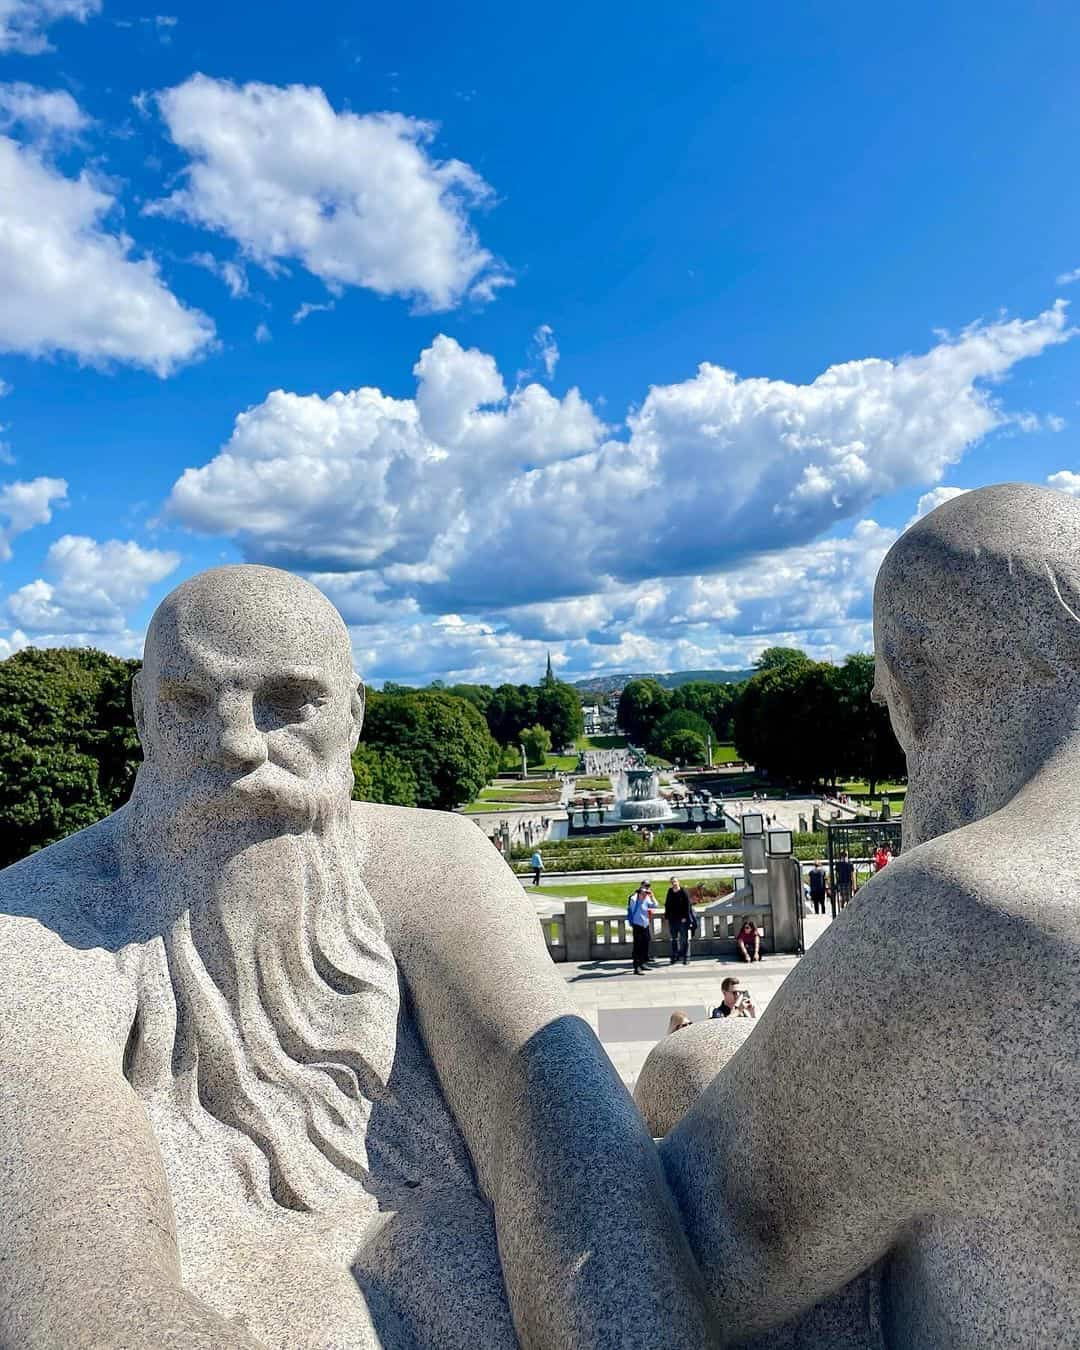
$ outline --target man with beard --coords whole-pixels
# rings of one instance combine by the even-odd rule
[[[715,1343],[701,1288],[650,1138],[591,1029],[575,1014],[517,881],[469,820],[450,815],[351,802],[351,757],[363,713],[346,628],[328,600],[303,581],[271,568],[219,568],[179,586],[154,614],[133,699],[144,758],[130,803],[107,819],[0,873],[0,1344],[21,1346],[322,1347],[378,1348],[707,1346]]]
[[[867,884],[789,975],[742,1048],[684,1034],[676,1048],[684,1061],[699,1046],[706,1061],[694,1075],[705,1090],[661,1148],[716,1310],[732,1343],[764,1350],[969,1350],[1080,1346],[1080,1147],[1076,1138],[1080,1111],[1080,858],[1062,845],[1080,816],[1080,500],[1044,489],[1016,483],[964,493],[920,520],[892,547],[875,586],[876,699],[886,701],[909,771],[901,854]],[[661,1051],[650,1068],[653,1085],[671,1068]]]

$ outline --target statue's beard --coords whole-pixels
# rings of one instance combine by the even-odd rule
[[[139,1094],[150,1097],[166,1085],[191,1125],[211,1129],[206,1114],[252,1142],[232,1151],[245,1159],[249,1184],[287,1208],[324,1210],[367,1177],[366,1128],[373,1104],[384,1096],[394,1058],[399,995],[396,969],[379,915],[361,877],[361,851],[349,813],[349,796],[306,788],[308,829],[300,825],[298,794],[271,833],[265,806],[257,813],[262,828],[252,833],[250,812],[229,813],[179,853],[177,824],[184,816],[183,802],[172,803],[145,765],[131,806],[124,870],[162,941],[151,943],[159,969],[147,969],[140,993],[140,1014],[156,1009],[166,980],[175,1006],[173,1043],[154,1046],[138,1025],[128,1063],[129,1077]]]

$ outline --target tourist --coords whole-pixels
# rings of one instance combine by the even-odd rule
[[[853,896],[854,867],[851,861],[844,856],[835,863],[834,871],[835,877],[836,899],[840,909],[844,909]]]
[[[534,886],[540,886],[541,873],[544,869],[544,865],[539,848],[533,852],[530,861],[530,866],[534,874]]]
[[[726,977],[722,982],[722,1003],[712,1010],[711,1018],[715,1019],[733,1016],[756,1018],[756,1010],[747,991],[740,988],[737,977]]]
[[[808,873],[808,879],[809,895],[815,914],[824,914],[826,902],[826,875],[821,861],[815,861]]]
[[[875,873],[882,871],[891,859],[893,855],[887,845],[879,845],[874,855],[874,869]]]
[[[673,877],[665,899],[664,912],[669,931],[671,943],[670,965],[681,960],[684,965],[688,964],[689,937],[693,917],[690,896],[677,877]]]
[[[757,926],[747,917],[736,936],[737,947],[741,958],[744,962],[760,961],[760,936]]]
[[[676,1010],[670,1015],[668,1026],[668,1033],[669,1035],[678,1030],[688,1026],[692,1025],[692,1021],[683,1010]]]
[[[649,881],[643,881],[635,892],[628,897],[627,918],[632,928],[633,950],[633,966],[634,974],[644,974],[648,968],[651,933],[652,913],[658,909]]]

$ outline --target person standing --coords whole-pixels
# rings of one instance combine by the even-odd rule
[[[845,908],[852,898],[854,877],[854,866],[848,858],[844,857],[835,862],[834,870],[836,889],[836,899],[840,909]]]
[[[529,862],[534,874],[534,886],[540,886],[541,873],[544,869],[544,866],[540,851],[537,849],[533,853]]]
[[[627,917],[632,929],[633,949],[633,969],[635,975],[645,973],[648,965],[651,934],[652,915],[658,908],[648,882],[642,882],[638,889],[628,898]]]
[[[826,875],[821,861],[815,861],[808,873],[808,881],[810,897],[814,913],[824,915],[826,902]]]
[[[691,926],[691,902],[689,894],[682,886],[678,878],[673,877],[665,899],[665,918],[669,930],[671,942],[670,965],[681,960],[684,965],[688,964],[689,937]]]

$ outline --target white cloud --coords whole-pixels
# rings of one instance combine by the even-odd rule
[[[270,329],[265,322],[260,322],[257,326],[254,333],[255,341],[260,344],[268,342],[272,340],[272,334]]]
[[[47,139],[53,136],[74,136],[89,126],[89,120],[72,96],[63,90],[45,90],[27,83],[0,83],[0,132],[21,124],[34,138]]]
[[[1075,496],[1080,496],[1080,474],[1072,471],[1063,470],[1050,475],[1047,480],[1048,486]]]
[[[551,326],[547,324],[541,324],[533,335],[532,346],[533,356],[543,364],[548,380],[553,378],[560,354]]]
[[[942,485],[923,495],[918,500],[915,512],[908,522],[905,528],[909,527],[938,507],[969,490]]]
[[[214,325],[204,314],[183,307],[162,281],[153,259],[131,257],[132,240],[104,229],[103,220],[115,205],[113,197],[92,183],[86,172],[76,179],[64,177],[35,150],[0,137],[0,349],[39,357],[67,351],[86,364],[102,365],[115,361],[144,366],[163,376],[204,350],[213,339]]]
[[[325,303],[319,303],[303,302],[292,316],[292,324],[298,324],[304,322],[311,314],[321,312],[331,312],[335,306],[335,301]]]
[[[182,217],[235,239],[250,258],[271,269],[282,260],[295,259],[334,290],[357,285],[384,295],[405,295],[427,310],[450,310],[467,295],[490,300],[500,274],[491,254],[480,245],[469,220],[469,209],[490,200],[491,191],[474,169],[458,160],[437,161],[428,151],[435,132],[433,124],[393,113],[336,113],[319,87],[243,85],[198,75],[156,97],[172,139],[190,158],[186,184],[152,209]]]
[[[125,609],[144,600],[150,588],[174,572],[181,560],[178,553],[144,548],[132,541],[112,540],[102,543],[84,536],[65,535],[50,545],[44,568],[54,580],[39,578],[17,589],[8,599],[8,611],[14,621],[30,633],[66,634],[107,632],[126,633]]]
[[[101,10],[101,0],[0,0],[0,53],[10,52],[33,56],[52,49],[44,34],[45,28],[62,19],[74,19],[82,23]]]
[[[625,440],[604,440],[607,429],[575,389],[560,400],[536,382],[508,394],[493,357],[441,335],[419,358],[415,399],[394,399],[370,387],[320,398],[278,391],[238,418],[229,442],[206,466],[188,469],[174,487],[168,510],[191,528],[236,538],[247,557],[319,572],[369,571],[379,579],[385,601],[412,596],[425,612],[486,612],[587,595],[654,577],[731,572],[757,554],[806,545],[845,519],[857,518],[876,498],[904,488],[934,484],[972,445],[1011,419],[990,391],[1017,362],[1069,337],[1061,305],[1031,320],[1001,320],[943,339],[925,355],[853,361],[828,369],[808,386],[762,378],[746,379],[707,363],[685,382],[653,388],[628,420]]]
[[[1060,274],[1055,278],[1055,284],[1061,286],[1073,284],[1080,279],[1080,268],[1076,268]]]
[[[201,251],[190,256],[190,262],[218,277],[227,287],[233,299],[246,297],[249,292],[249,284],[246,272],[242,266],[234,261],[217,259],[212,253]]]
[[[53,504],[66,498],[69,484],[61,478],[38,477],[28,481],[16,481],[0,485],[0,562],[11,560],[13,540],[35,526],[48,523],[52,520]]]

